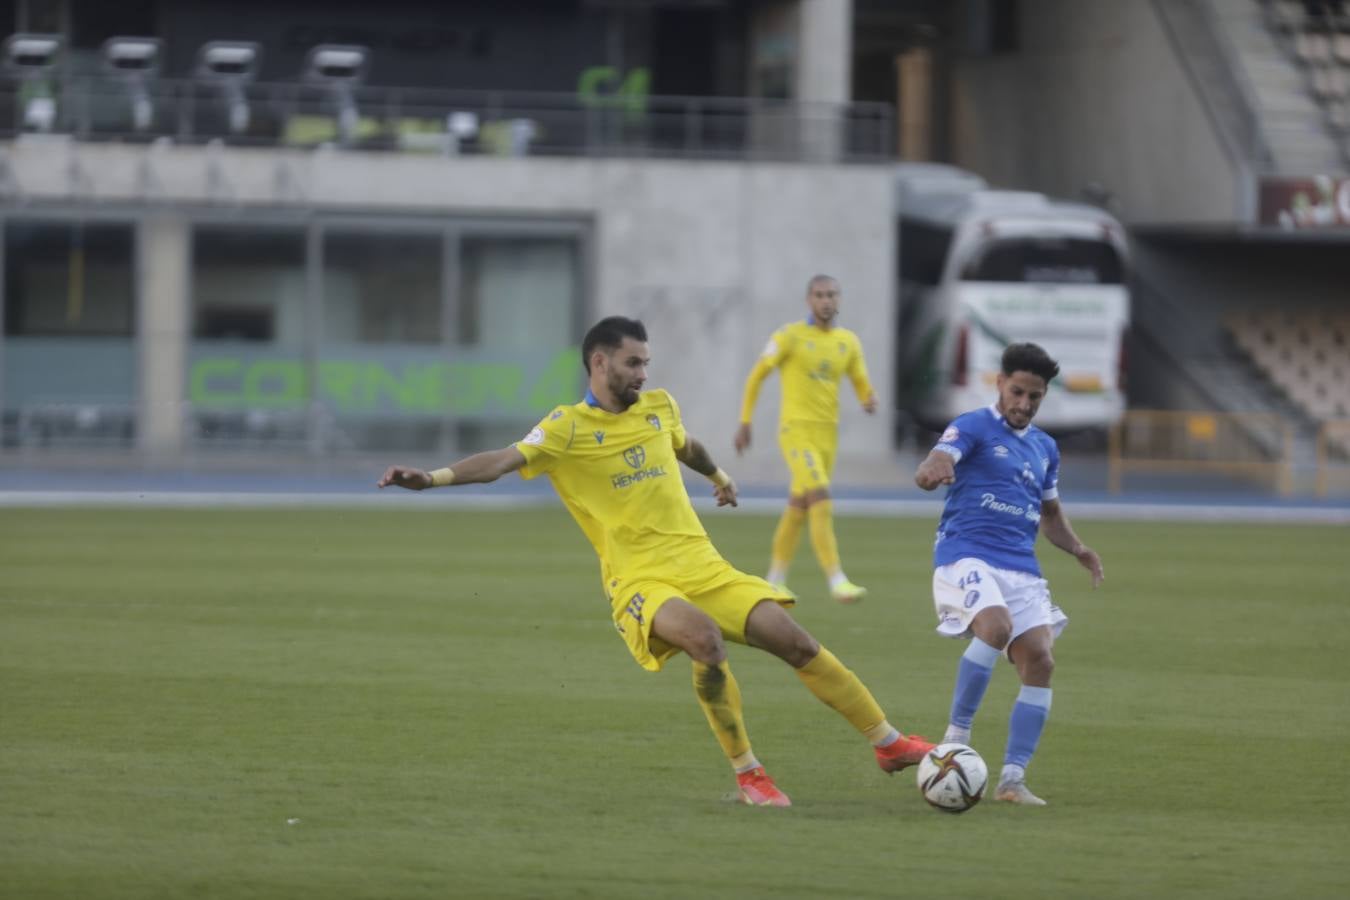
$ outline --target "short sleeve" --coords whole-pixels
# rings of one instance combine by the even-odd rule
[[[760,355],[760,360],[769,365],[775,367],[779,366],[790,353],[794,339],[790,331],[786,328],[780,328],[771,335]]]
[[[519,470],[521,478],[530,479],[550,472],[564,455],[571,444],[575,429],[575,422],[566,407],[558,407],[536,425],[524,438],[516,442],[515,446],[525,458],[527,464]]]
[[[687,434],[684,426],[680,408],[674,397],[665,391],[665,397],[669,407],[669,429],[671,436],[673,448],[678,450],[684,446],[687,441]]]
[[[979,439],[975,432],[971,418],[967,415],[962,415],[949,424],[940,437],[938,442],[933,449],[947,454],[953,457],[954,461],[958,462],[977,446]]]
[[[1041,500],[1046,501],[1058,499],[1058,476],[1060,465],[1060,455],[1056,444],[1051,443],[1048,449],[1048,462],[1043,480]]]

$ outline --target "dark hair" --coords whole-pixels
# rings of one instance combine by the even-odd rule
[[[1041,377],[1047,384],[1059,374],[1059,364],[1051,358],[1045,350],[1035,343],[1014,343],[1007,347],[1002,355],[1001,366],[1003,374],[1010,376],[1019,371],[1025,371]]]
[[[591,368],[590,357],[597,348],[601,348],[612,351],[621,345],[625,336],[645,343],[648,339],[646,329],[641,321],[620,316],[613,316],[602,319],[590,328],[583,339],[582,350],[583,363],[588,374]]]

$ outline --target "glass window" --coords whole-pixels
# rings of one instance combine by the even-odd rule
[[[134,333],[134,229],[132,224],[9,220],[4,223],[4,292],[3,421],[4,443],[11,445],[55,445],[124,446],[134,442],[137,382]]]
[[[952,238],[952,231],[948,228],[908,219],[902,219],[899,228],[899,262],[902,281],[929,286],[936,286],[942,278]]]
[[[1123,263],[1115,247],[1106,241],[1071,238],[1021,238],[998,240],[988,245],[969,259],[963,269],[962,280],[985,282],[1020,282],[1086,284],[1121,284],[1123,280]]]
[[[466,237],[461,245],[458,334],[461,353],[471,352],[474,359],[482,360],[476,381],[488,384],[505,402],[482,406],[464,417],[458,428],[457,443],[473,450],[501,446],[518,439],[552,406],[575,402],[584,394],[583,373],[579,354],[581,305],[579,241],[570,237],[473,237]],[[468,385],[467,399],[483,394],[481,389]]]
[[[193,232],[191,286],[192,340],[189,351],[187,397],[190,404],[194,439],[201,445],[231,448],[303,443],[307,435],[307,414],[310,396],[308,366],[305,356],[306,232],[302,226],[231,226],[199,225]]]
[[[333,230],[325,233],[323,247],[324,337],[326,341],[371,344],[395,343],[436,344],[441,340],[443,238],[439,231],[396,233],[371,231]]]
[[[134,326],[133,228],[128,224],[9,221],[5,227],[5,331],[11,335],[90,335],[131,336]]]

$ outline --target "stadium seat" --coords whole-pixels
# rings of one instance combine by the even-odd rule
[[[1311,418],[1322,421],[1350,419],[1350,314],[1318,309],[1299,310],[1249,310],[1236,312],[1226,318],[1225,324],[1237,347],[1249,357],[1261,372]]]

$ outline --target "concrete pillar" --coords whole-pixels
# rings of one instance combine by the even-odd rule
[[[805,105],[800,129],[803,153],[807,160],[829,162],[838,161],[843,145],[845,120],[842,106],[851,101],[853,0],[799,0],[799,32],[795,95]]]
[[[190,225],[181,215],[164,212],[150,214],[141,222],[137,244],[137,305],[139,378],[138,399],[139,403],[138,440],[140,449],[151,457],[177,455],[183,450],[185,429],[186,354],[189,337],[189,301]]]
[[[799,0],[799,33],[795,93],[796,99],[806,102],[848,103],[851,99],[853,0]]]

